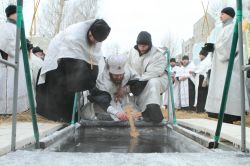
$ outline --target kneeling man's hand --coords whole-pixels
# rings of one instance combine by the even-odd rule
[[[117,118],[122,121],[127,121],[128,119],[127,114],[125,112],[121,111],[121,112],[116,113]]]

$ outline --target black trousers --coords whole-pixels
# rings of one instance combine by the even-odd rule
[[[199,112],[205,112],[205,107],[207,96],[208,91],[208,87],[202,87],[203,79],[204,81],[204,76],[200,75],[199,78],[198,94],[197,102],[196,111]]]
[[[36,101],[37,99],[37,113],[45,117],[50,120],[68,122],[70,122],[72,115],[74,96],[75,92],[89,90],[95,87],[97,77],[98,73],[98,66],[93,65],[93,70],[91,69],[91,65],[84,61],[70,58],[64,58],[60,60],[57,70],[49,71],[46,75],[46,82],[43,84],[37,86]]]
[[[195,86],[193,82],[189,79],[188,80],[189,95],[189,108],[190,110],[194,110],[195,109],[193,105],[194,105],[195,101]]]

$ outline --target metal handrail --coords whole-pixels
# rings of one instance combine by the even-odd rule
[[[242,71],[246,71],[250,70],[250,65],[240,65],[242,66],[241,69]]]
[[[36,141],[35,147],[39,149],[39,134],[36,117],[36,112],[35,108],[34,99],[32,88],[30,72],[29,64],[28,60],[27,47],[23,18],[22,8],[23,4],[23,0],[17,0],[17,20],[16,27],[17,25],[16,32],[16,39],[15,58],[15,62],[14,64],[2,59],[0,59],[0,63],[2,63],[13,68],[14,68],[14,80],[13,101],[12,122],[11,148],[11,152],[16,150],[16,121],[17,107],[18,87],[19,64],[20,43],[20,39],[21,41],[21,46],[23,54],[24,70],[25,68],[26,83],[27,87],[30,106],[31,107],[32,121],[35,139]]]
[[[241,150],[242,152],[246,152],[246,133],[245,112],[245,90],[244,75],[244,71],[242,70],[240,70],[240,83],[241,101]],[[238,34],[239,40],[238,38],[239,44],[239,66],[243,67],[244,62],[243,51],[243,43],[242,26],[242,0],[237,0],[237,11],[238,29]]]
[[[167,54],[167,61],[168,81],[169,85],[168,83],[169,86],[167,87],[169,88],[168,92],[168,96],[170,96],[171,100],[170,99],[171,103],[170,105],[168,102],[168,119],[170,116],[169,111],[170,113],[170,107],[172,112],[173,118],[172,116],[173,120],[173,125],[177,125],[176,116],[175,110],[175,106],[173,92],[173,84],[171,80],[173,79],[171,79],[170,66],[170,52],[168,48],[164,48],[165,50],[164,55]],[[169,98],[168,99],[169,101]]]
[[[16,64],[14,64],[10,62],[6,61],[8,60],[0,59],[0,63],[2,63],[11,67],[15,69],[16,68]]]
[[[30,68],[29,66],[28,55],[26,38],[25,34],[25,30],[24,25],[22,8],[23,4],[23,0],[19,0],[17,1],[18,17],[17,26],[21,27],[21,45],[23,56],[24,67],[25,71],[26,83],[28,92],[28,96],[31,112],[33,129],[34,133],[35,140],[36,142],[35,147],[38,148],[40,147],[39,142],[39,133],[36,116],[36,111],[34,98],[31,80]]]

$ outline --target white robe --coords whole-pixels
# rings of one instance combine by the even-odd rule
[[[176,79],[175,80],[173,84],[173,92],[174,100],[175,108],[180,108],[180,96],[179,81]],[[162,100],[163,105],[168,105],[168,97],[170,97],[169,88],[167,88],[166,92],[164,92],[162,96],[163,100],[163,102]],[[178,72],[180,68],[179,66],[176,66],[172,68],[172,66],[170,70],[171,70],[171,73],[175,73],[174,74],[175,79],[176,77],[176,73]]]
[[[96,86],[99,90],[107,92],[111,95],[111,101],[110,105],[114,108],[114,112],[118,112],[116,113],[123,111],[123,110],[127,103],[133,106],[134,106],[134,110],[137,111],[138,111],[135,106],[135,105],[132,100],[131,102],[129,95],[128,94],[123,97],[120,102],[115,102],[114,95],[114,94],[117,90],[119,87],[113,83],[110,77],[109,71],[106,64],[103,71],[103,72],[99,74],[98,78],[96,82]],[[91,103],[92,104],[87,104],[84,109],[85,113],[83,114],[85,119],[89,119],[91,120],[95,119],[95,112],[102,112],[97,110],[103,109],[102,108],[95,104]],[[138,79],[138,77],[137,73],[130,69],[129,66],[125,66],[125,72],[124,77],[121,84],[121,87],[124,87],[128,82],[130,80]],[[115,116],[116,115],[111,114],[110,114],[112,118],[116,121],[120,120]]]
[[[111,96],[111,97],[114,102],[114,94],[117,90],[118,86],[117,86],[111,81],[109,72],[107,68],[107,66],[106,65],[103,71],[99,76],[96,82],[96,87],[100,90],[108,92]],[[125,66],[125,72],[124,77],[121,84],[121,87],[124,87],[128,82],[130,80],[138,79],[138,77],[137,73],[132,70],[131,70],[129,66]]]
[[[135,49],[134,48],[129,52],[128,57],[128,63],[132,69],[136,71],[140,77],[141,82],[142,81],[148,81],[146,86],[142,92],[138,97],[137,100],[137,104],[138,104],[141,111],[145,111],[146,107],[146,105],[151,104],[156,104],[161,105],[161,94],[166,91],[166,89],[168,85],[167,74],[166,76],[165,70],[167,66],[167,62],[166,58],[162,53],[161,51],[154,47],[152,47],[150,51],[147,53],[141,56],[139,56],[139,52]]]
[[[211,70],[211,53],[209,53],[205,59],[201,61],[200,62],[195,68],[194,71],[195,75],[196,73],[195,78],[195,101],[194,105],[196,108],[198,98],[198,94],[199,80],[199,76],[202,75],[204,76],[204,80],[208,79],[207,78],[207,73],[210,68]]]
[[[188,79],[181,81],[179,81],[180,95],[180,106],[183,107],[189,107],[189,90]],[[186,66],[181,66],[177,73],[176,72],[176,77],[180,77],[184,76],[190,78],[191,81],[194,82],[194,77],[189,72],[194,70],[195,67],[193,63],[191,62]]]
[[[223,27],[218,35],[217,40],[215,44],[215,50],[213,55],[212,64],[211,74],[210,78],[208,94],[205,108],[207,112],[215,113],[219,113],[221,104],[226,76],[231,47],[234,28],[234,24],[235,23],[231,22]],[[240,78],[239,71],[240,73],[239,60],[239,55],[235,57],[233,70],[232,73],[228,96],[225,112],[227,114],[238,116],[242,115],[241,114],[240,103],[241,105],[240,96],[240,92],[239,88],[240,86]],[[246,98],[246,109],[249,109],[248,101]]]
[[[0,114],[12,114],[13,97],[14,79],[14,69],[11,67],[6,67],[8,66],[1,63],[0,64]],[[8,55],[8,61],[12,63],[15,63],[15,57],[16,35],[16,25],[12,23],[8,22],[3,24],[2,24],[0,28],[0,49],[7,53]],[[24,68],[23,59],[22,54],[20,49],[19,62],[19,69],[18,90],[17,111],[18,112],[22,112],[28,110],[29,106],[28,103],[28,99],[26,83]]]
[[[38,73],[43,64],[43,60],[35,55],[31,53],[29,60],[31,75],[32,84],[33,88],[34,96],[35,97],[36,86]]]
[[[66,29],[55,36],[51,41],[49,45],[47,53],[45,57],[38,84],[41,84],[45,82],[45,77],[47,72],[56,69],[58,66],[58,61],[62,58],[72,58],[76,59],[83,60],[90,64],[98,65],[99,61],[103,56],[102,55],[101,48],[102,42],[99,42],[91,46],[89,46],[87,39],[87,33],[91,25],[94,23],[95,19],[91,20],[74,24],[70,26]]]

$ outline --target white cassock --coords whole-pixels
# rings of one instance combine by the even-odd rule
[[[33,88],[34,96],[35,96],[36,87],[38,79],[38,73],[41,68],[43,64],[43,60],[35,55],[31,53],[29,60],[31,75],[32,84]]]
[[[146,86],[142,92],[138,97],[137,100],[137,104],[138,104],[141,111],[145,111],[146,107],[146,105],[151,104],[156,104],[161,105],[161,94],[166,91],[166,90],[168,83],[167,74],[166,76],[165,70],[167,66],[167,62],[166,58],[162,53],[162,52],[155,47],[152,47],[150,51],[147,53],[141,56],[139,56],[139,52],[135,49],[134,48],[129,52],[128,57],[128,63],[132,69],[136,71],[140,77],[139,81],[148,81]]]
[[[14,81],[14,70],[12,67],[8,67],[0,62],[0,114],[12,114],[13,97]],[[16,25],[12,23],[9,22],[3,23],[0,28],[0,49],[6,53],[8,54],[8,61],[14,64],[15,62],[15,58],[16,36]],[[23,59],[22,54],[20,49],[19,60],[19,68],[18,89],[17,108],[17,112],[22,112],[28,110],[29,107],[26,83],[24,68]]]
[[[42,84],[45,83],[46,75],[47,72],[57,69],[58,65],[58,61],[63,58],[71,58],[76,59],[83,60],[89,64],[98,65],[101,58],[102,60],[103,56],[101,49],[102,43],[102,42],[95,43],[93,46],[89,46],[87,39],[87,33],[90,27],[95,21],[95,19],[93,20],[89,20],[84,22],[80,22],[72,25],[67,28],[63,31],[56,35],[51,41],[49,45],[47,53],[44,60],[39,79],[38,84]]]
[[[210,77],[209,87],[207,99],[205,108],[207,112],[215,113],[219,113],[224,87],[226,76],[231,47],[234,28],[234,22],[230,21],[223,27],[218,35],[212,60],[211,76]],[[241,110],[240,108],[241,102],[239,86],[240,88],[240,74],[239,59],[239,55],[234,58],[234,65],[232,73],[230,85],[228,93],[228,97],[226,106],[225,113],[230,115],[241,116]],[[246,106],[246,110],[248,110],[249,106],[247,98],[245,100]]]
[[[199,76],[202,75],[204,76],[204,80],[208,79],[207,78],[207,73],[210,68],[211,70],[211,53],[209,53],[205,59],[201,61],[200,62],[195,68],[194,71],[195,75],[196,73],[195,78],[195,102],[194,106],[196,107],[198,98],[198,94],[199,80]]]
[[[175,108],[180,108],[180,95],[179,82],[176,78],[174,82],[172,85],[173,85],[173,92],[174,100]],[[170,97],[170,94],[168,94],[169,92],[169,88],[167,88],[166,92],[164,92],[162,96],[163,100],[163,102],[162,100],[163,105],[168,105],[168,97]],[[170,68],[171,72],[171,74],[174,74],[175,79],[176,77],[176,73],[180,71],[177,71],[181,68],[178,66],[174,66],[172,69],[172,67]]]
[[[138,77],[137,73],[130,69],[131,68],[127,66],[127,68],[125,65],[125,72],[124,77],[120,86],[115,85],[110,78],[110,74],[106,64],[105,66],[102,73],[100,73],[98,77],[96,82],[96,86],[99,90],[107,92],[111,95],[111,101],[110,105],[114,108],[113,113],[114,114],[110,114],[112,118],[116,121],[120,120],[115,116],[115,113],[122,112],[126,104],[130,104],[135,107],[134,108],[133,110],[137,111],[137,108],[136,108],[134,103],[131,100],[128,94],[123,97],[120,102],[115,102],[114,93],[118,91],[116,90],[120,87],[124,87],[128,82],[130,80],[138,79]],[[86,119],[93,120],[95,116],[95,112],[102,112],[101,107],[100,107],[94,103],[88,103],[83,111],[85,111],[84,115],[82,116],[86,116],[83,118]],[[108,110],[104,110],[105,112]]]
[[[179,81],[180,93],[180,106],[183,107],[188,107],[189,105],[189,86],[188,79],[187,79],[183,81]],[[189,63],[188,65],[184,67],[185,66],[181,66],[176,74],[176,77],[180,77],[184,76],[190,78],[190,79],[194,84],[194,79],[193,75],[189,73],[189,71],[193,71],[195,67],[194,63],[190,62]]]

